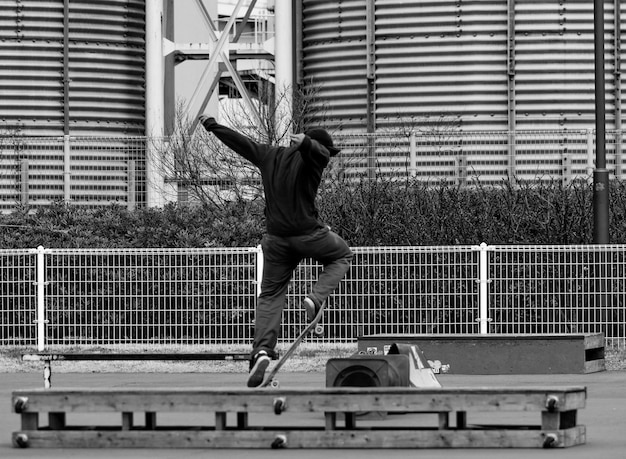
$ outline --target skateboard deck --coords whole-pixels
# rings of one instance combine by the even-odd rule
[[[323,335],[323,330],[320,325],[318,329],[318,326],[325,309],[325,304],[323,304],[314,318],[306,327],[295,340],[285,353],[276,364],[271,371],[265,378],[259,387],[268,387],[266,386],[278,387],[278,381],[274,378],[283,365],[284,365],[304,339],[307,336],[312,332],[319,336]]]

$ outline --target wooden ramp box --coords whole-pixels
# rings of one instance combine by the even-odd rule
[[[344,387],[313,390],[233,389],[84,389],[76,390],[48,389],[15,391],[12,395],[12,407],[21,417],[21,430],[12,434],[14,447],[63,448],[371,448],[520,448],[567,447],[586,443],[585,427],[577,424],[577,411],[586,405],[586,387],[517,388],[401,388],[397,387],[353,388]],[[362,420],[359,413],[383,410],[394,415],[382,420]]]
[[[605,339],[603,333],[595,334],[517,335],[502,334],[472,335],[468,334],[454,335],[426,335],[384,334],[358,337],[358,349],[359,353],[384,354],[392,343],[403,343],[417,345],[436,371],[440,368],[452,374],[575,374],[605,371]]]

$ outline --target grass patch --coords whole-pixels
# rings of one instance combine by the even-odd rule
[[[610,348],[605,348],[605,362],[607,370],[612,371],[626,370],[626,349]]]
[[[221,361],[186,361],[182,362],[166,361],[56,361],[52,363],[54,373],[84,373],[98,372],[109,373],[134,373],[138,372],[173,373],[199,372],[210,373],[248,373],[248,361]],[[303,343],[283,367],[284,371],[299,372],[312,372],[325,371],[326,362],[329,358],[348,357],[357,351],[357,344],[338,344],[332,345]],[[54,352],[109,353],[125,352],[134,353],[174,353],[178,352],[193,353],[211,352],[216,353],[248,353],[251,349],[238,346],[219,346],[186,348],[161,346],[137,346],[120,348],[86,347],[73,347],[55,348]],[[0,348],[0,373],[39,372],[43,367],[43,362],[23,362],[21,356],[26,353],[36,353],[36,350],[17,347]],[[277,346],[279,354],[284,354],[288,348],[289,344]]]

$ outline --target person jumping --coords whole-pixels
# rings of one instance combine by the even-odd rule
[[[330,158],[338,154],[340,150],[334,147],[332,136],[323,128],[312,128],[303,133],[291,135],[291,145],[286,147],[261,144],[217,122],[214,117],[202,115],[199,120],[206,130],[214,134],[222,143],[260,169],[265,197],[266,232],[261,243],[264,258],[263,275],[256,311],[254,338],[252,346],[248,387],[257,387],[263,382],[266,370],[275,352],[288,285],[296,268],[302,259],[311,257],[323,265],[324,269],[310,291],[302,301],[302,306],[306,311],[309,322],[313,320],[321,307],[330,295],[335,290],[350,267],[353,255],[346,242],[319,219],[315,201],[324,170],[330,162]]]

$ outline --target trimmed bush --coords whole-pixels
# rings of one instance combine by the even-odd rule
[[[436,245],[475,244],[483,242],[490,244],[588,244],[593,242],[593,195],[591,185],[583,180],[564,185],[559,181],[530,184],[460,187],[444,183],[435,185],[416,180],[396,180],[377,178],[354,181],[329,180],[320,191],[318,201],[320,217],[353,246]],[[117,204],[93,209],[59,203],[32,211],[26,208],[17,208],[14,212],[0,216],[0,243],[3,248],[32,248],[40,245],[50,248],[94,248],[103,247],[134,248],[167,247],[252,247],[258,245],[264,231],[263,202],[240,200],[218,205],[188,206],[169,204],[161,209],[139,209],[132,212]],[[612,243],[625,243],[626,223],[626,183],[613,180],[610,191],[610,215],[609,230]]]

